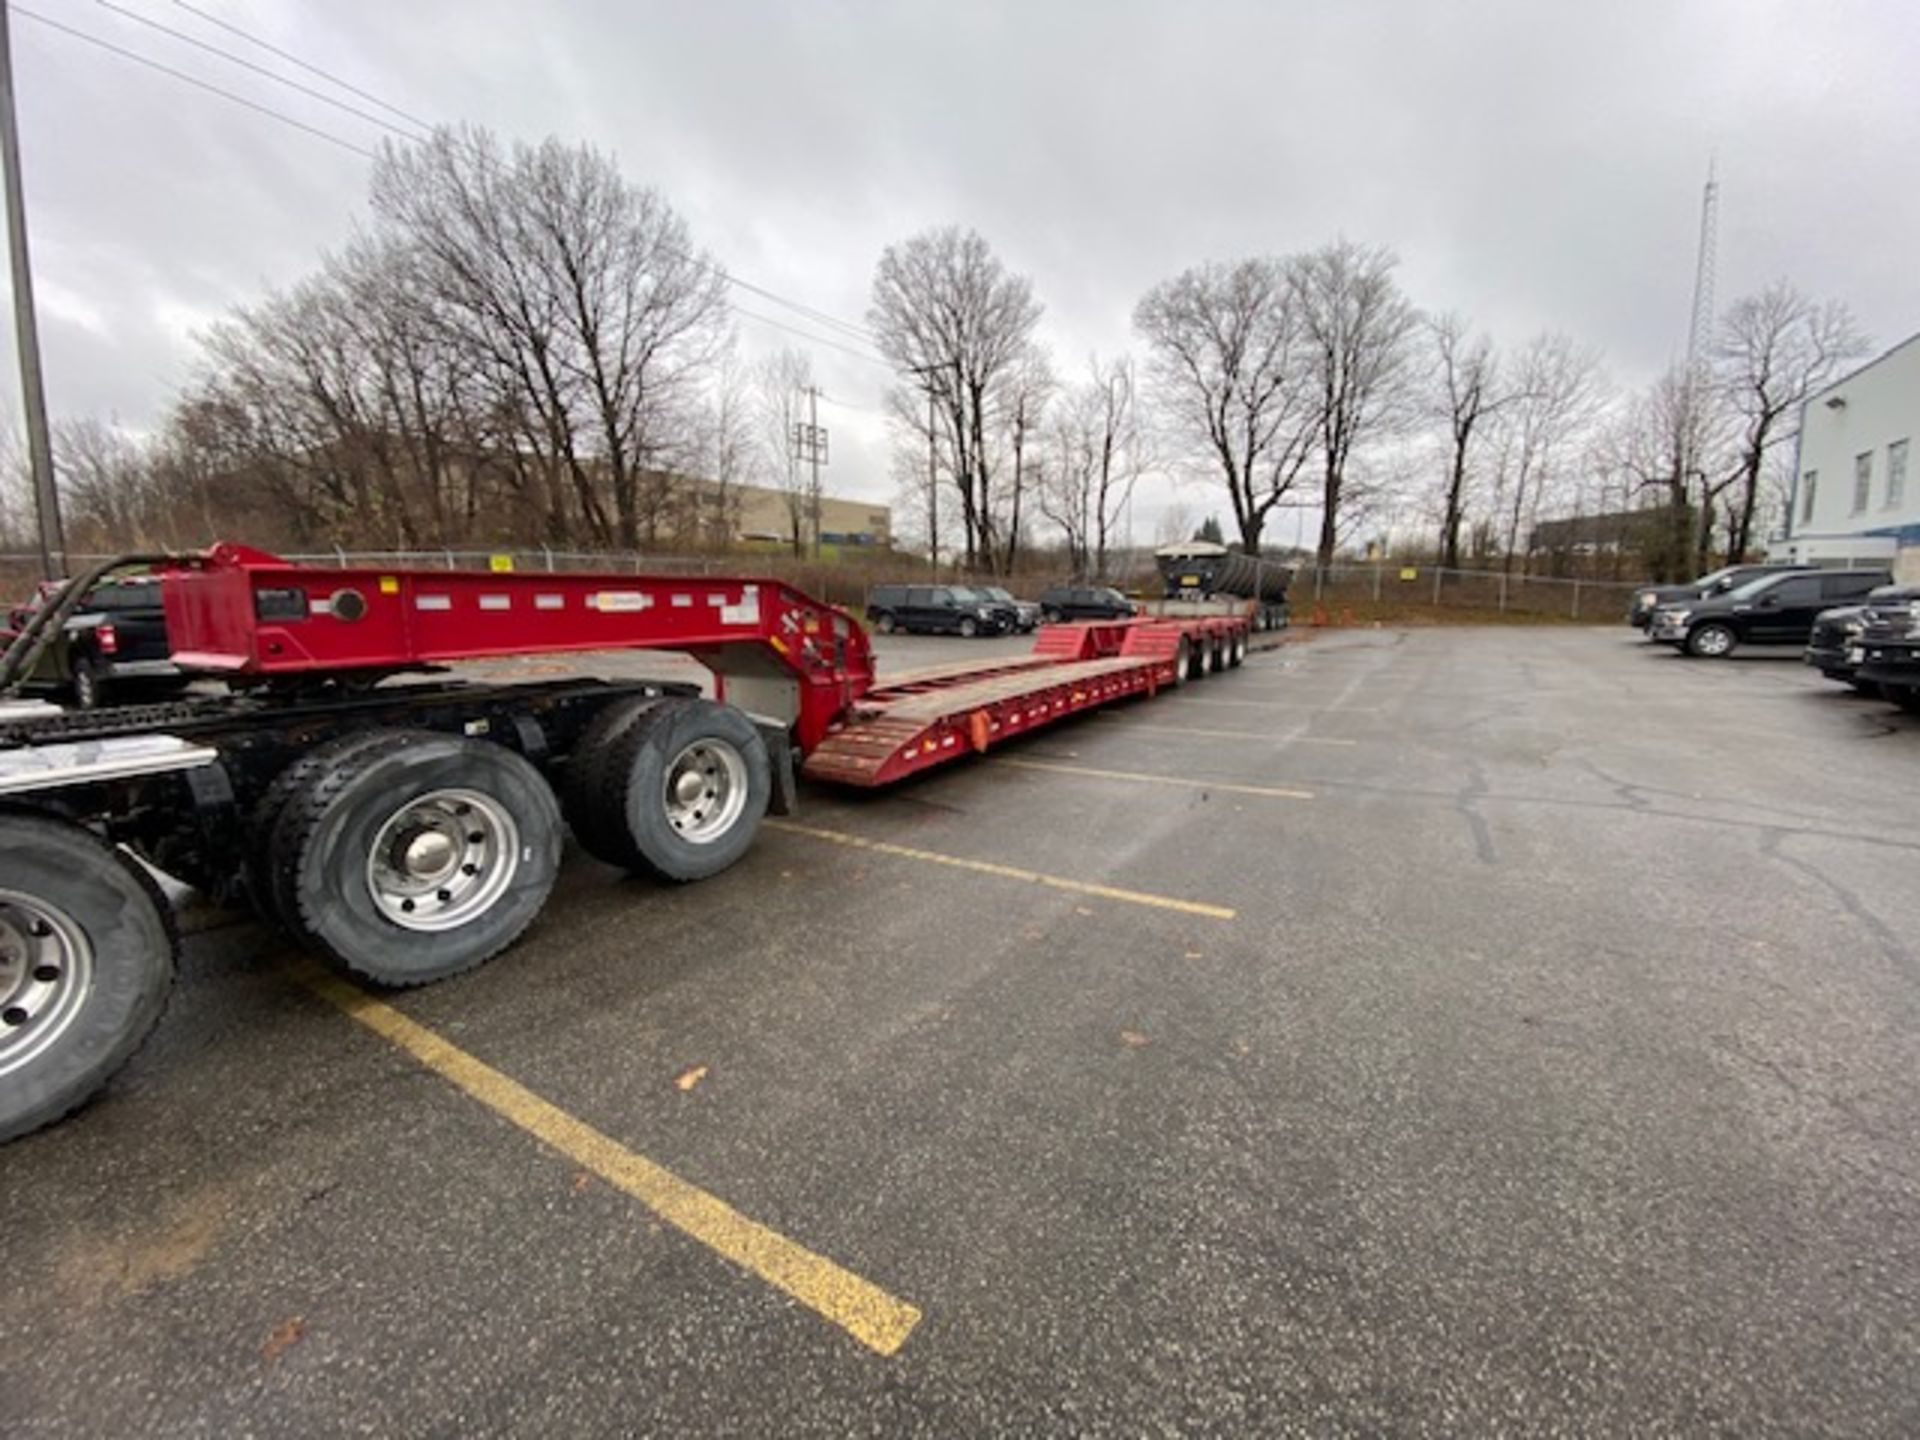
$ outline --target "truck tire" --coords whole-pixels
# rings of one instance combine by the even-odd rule
[[[274,828],[271,850],[277,902],[289,930],[353,973],[383,986],[412,987],[476,968],[514,942],[541,911],[557,876],[561,842],[560,808],[547,782],[530,763],[503,745],[429,732],[387,731],[310,778],[288,800]]]
[[[1884,684],[1882,687],[1885,698],[1907,713],[1920,714],[1920,686]]]
[[[609,863],[674,882],[687,882],[710,877],[737,861],[751,845],[771,794],[771,765],[762,735],[745,713],[707,700],[688,697],[663,701],[622,732],[610,746],[590,802],[601,809],[592,826],[606,844],[597,854]]]
[[[276,871],[273,861],[274,830],[288,802],[364,748],[386,742],[384,731],[340,737],[311,749],[279,772],[253,807],[246,821],[246,855],[243,885],[246,898],[262,919],[293,930],[291,899],[276,892]]]
[[[107,687],[97,665],[87,657],[81,656],[74,659],[71,666],[71,684],[75,706],[86,711],[101,708],[106,704],[105,696]]]
[[[1176,688],[1186,685],[1190,677],[1191,667],[1190,661],[1191,647],[1190,640],[1184,635],[1179,638],[1173,660],[1173,683]]]
[[[85,829],[53,817],[0,813],[0,1141],[11,1140],[65,1116],[92,1096],[128,1061],[152,1031],[164,1007],[174,975],[178,942],[170,911],[148,873]]]
[[[1245,631],[1235,631],[1228,641],[1227,663],[1230,668],[1239,668],[1243,663],[1247,652],[1248,637]]]
[[[892,614],[886,612],[882,612],[874,618],[874,627],[879,633],[889,635],[894,633],[896,629],[896,621]]]
[[[612,703],[591,721],[570,754],[560,788],[561,809],[576,840],[592,857],[617,866],[626,866],[630,852],[623,813],[619,805],[602,803],[601,797],[621,791],[625,772],[614,753],[617,741],[632,726],[662,702],[659,697],[642,697]]]
[[[980,628],[977,620],[970,616],[963,616],[958,623],[958,633],[964,638],[975,638],[979,633]]]

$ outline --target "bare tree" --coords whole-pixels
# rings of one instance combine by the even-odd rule
[[[1807,398],[1833,380],[1846,360],[1863,354],[1869,347],[1846,306],[1838,302],[1817,304],[1783,279],[1735,301],[1720,319],[1716,344],[1717,382],[1739,419],[1736,466],[1731,482],[1735,490],[1728,536],[1728,558],[1743,558],[1750,547],[1769,454],[1796,432],[1799,412]]]
[[[813,383],[810,357],[803,351],[788,347],[766,358],[755,371],[754,385],[760,467],[782,492],[789,520],[789,541],[795,558],[805,555],[810,542],[809,525],[814,512],[808,480],[800,465],[795,434],[807,411],[803,395]]]
[[[656,535],[673,497],[658,477],[672,474],[671,457],[683,450],[698,407],[700,385],[725,341],[724,283],[718,268],[694,253],[686,225],[659,194],[628,183],[600,152],[555,141],[505,151],[487,131],[441,130],[425,145],[386,148],[372,180],[376,224],[414,249],[440,319],[494,379],[503,399],[521,408],[518,439],[569,479],[576,507],[595,538],[631,548]],[[569,523],[565,496],[556,486],[549,493],[548,531],[563,539]]]
[[[1288,273],[1307,355],[1314,401],[1313,422],[1323,472],[1322,525],[1317,557],[1322,565],[1332,562],[1340,531],[1342,498],[1348,465],[1356,448],[1392,414],[1408,369],[1409,344],[1417,317],[1392,276],[1398,260],[1391,251],[1340,240],[1291,262]]]
[[[1297,482],[1315,439],[1314,412],[1297,291],[1285,263],[1267,258],[1195,267],[1149,291],[1136,307],[1133,324],[1147,344],[1154,406],[1168,446],[1189,464],[1216,470],[1229,495],[1242,547],[1249,554],[1258,553],[1267,518]]]
[[[1010,274],[978,232],[947,227],[924,232],[885,249],[876,268],[868,318],[882,353],[898,368],[917,377],[894,401],[897,414],[931,391],[952,445],[951,475],[960,501],[968,567],[996,564],[1001,552],[996,540],[997,493],[993,443],[1005,375],[1028,349],[1042,311],[1026,278]]]
[[[1695,506],[1700,487],[1689,467],[1694,457],[1708,453],[1703,442],[1704,407],[1691,403],[1684,373],[1675,366],[1614,415],[1599,441],[1603,468],[1620,476],[1634,493],[1658,495],[1664,515],[1646,556],[1655,580],[1676,580],[1691,572],[1695,561],[1694,521],[1704,506]]]
[[[717,365],[705,403],[700,432],[700,453],[695,472],[704,474],[711,485],[695,491],[696,497],[686,530],[691,539],[714,548],[726,548],[737,535],[744,504],[743,488],[761,468],[752,381],[730,348]]]
[[[1605,397],[1598,353],[1559,333],[1545,333],[1533,339],[1515,359],[1511,404],[1500,416],[1503,446],[1502,475],[1510,491],[1502,519],[1505,527],[1503,568],[1511,569],[1523,524],[1532,525],[1575,442],[1598,415]]]
[[[1146,427],[1142,422],[1132,362],[1125,357],[1103,364],[1096,355],[1090,360],[1088,378],[1071,389],[1055,413],[1049,432],[1048,482],[1041,495],[1042,510],[1063,531],[1076,572],[1106,579],[1112,538],[1135,485],[1150,462]]]
[[[1506,399],[1500,392],[1500,367],[1489,336],[1472,337],[1467,320],[1454,312],[1428,319],[1427,328],[1439,362],[1435,399],[1447,428],[1448,460],[1440,522],[1442,567],[1458,569],[1460,558],[1460,533],[1465,514],[1476,442],[1483,438],[1483,423],[1496,413]]]

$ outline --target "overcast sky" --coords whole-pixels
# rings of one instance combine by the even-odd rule
[[[1701,186],[1712,153],[1722,182],[1719,282],[1723,301],[1783,274],[1817,295],[1845,300],[1880,346],[1920,330],[1919,4],[1653,0],[1455,4],[1244,0],[753,4],[714,0],[191,0],[422,119],[476,121],[512,137],[585,139],[614,153],[628,176],[664,191],[708,249],[741,277],[854,322],[864,318],[873,263],[885,243],[946,221],[977,227],[1047,306],[1043,332],[1063,370],[1128,346],[1130,309],[1146,287],[1200,260],[1303,249],[1342,234],[1397,250],[1407,293],[1422,308],[1462,310],[1507,342],[1555,328],[1600,346],[1621,385],[1645,382],[1684,346]],[[365,202],[366,159],[38,24],[16,9],[12,28],[50,408],[151,425],[192,371],[194,330],[234,303],[296,277],[348,235]],[[387,133],[85,0],[27,0],[27,8],[199,76],[370,149]],[[813,358],[832,407],[834,490],[890,499],[877,365],[819,345]],[[169,0],[113,2],[323,87]],[[742,317],[744,351],[807,342]],[[1145,540],[1166,494],[1155,488],[1135,525]],[[18,411],[9,345],[6,404]]]

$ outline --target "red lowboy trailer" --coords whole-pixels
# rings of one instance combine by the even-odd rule
[[[1212,616],[1042,627],[1030,656],[877,679],[867,635],[853,616],[771,579],[316,568],[229,543],[198,555],[127,557],[81,577],[11,642],[0,665],[0,697],[15,692],[75,598],[117,564],[159,570],[176,665],[217,684],[176,703],[71,713],[0,699],[0,1140],[37,1128],[76,1107],[131,1055],[156,1020],[176,963],[172,921],[141,859],[229,903],[246,903],[346,969],[382,985],[420,985],[477,966],[513,942],[546,903],[568,827],[583,848],[612,864],[682,882],[717,874],[747,851],[763,816],[792,808],[797,775],[860,787],[886,785],[1084,710],[1240,664],[1248,641],[1244,618]],[[714,672],[714,700],[693,685],[577,678],[506,683],[446,677],[448,663],[497,657],[638,648],[683,651]]]

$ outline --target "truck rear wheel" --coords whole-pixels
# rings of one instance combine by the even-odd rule
[[[148,874],[89,832],[64,820],[20,814],[0,814],[0,1141],[10,1140],[57,1120],[87,1100],[134,1054],[159,1019],[173,978],[177,944],[170,913]]]
[[[273,831],[274,890],[283,922],[301,939],[323,950],[350,971],[382,985],[407,986],[435,981],[477,967],[514,942],[541,911],[558,873],[561,831],[559,807],[547,782],[529,762],[501,745],[433,733],[393,731],[343,756],[290,797]]]
[[[1228,641],[1227,664],[1232,668],[1239,668],[1243,663],[1247,652],[1248,638],[1245,631],[1235,631]]]
[[[1209,670],[1209,645],[1205,638],[1199,638],[1189,643],[1187,677],[1195,680],[1204,679]]]
[[[678,883],[706,878],[730,866],[750,848],[771,794],[771,766],[764,739],[745,713],[711,701],[688,697],[662,701],[617,735],[596,767],[599,777],[583,797],[594,812],[588,824],[603,844],[593,852],[610,863]]]
[[[623,813],[617,805],[601,803],[602,796],[621,790],[625,774],[614,748],[622,735],[662,701],[657,697],[645,697],[611,703],[591,721],[569,755],[561,788],[562,810],[578,844],[591,855],[609,864],[626,866],[631,852]]]

